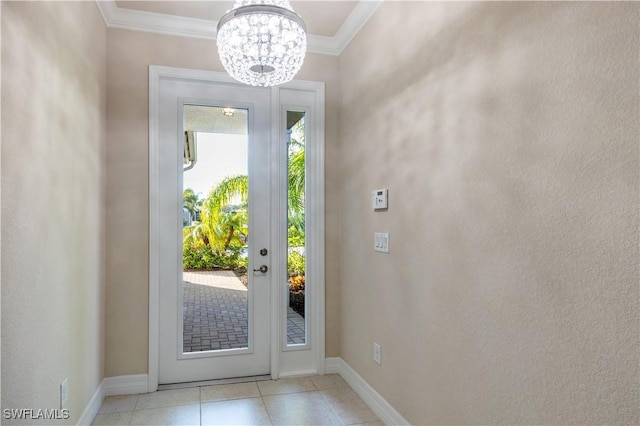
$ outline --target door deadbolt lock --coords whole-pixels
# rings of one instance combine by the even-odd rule
[[[262,256],[266,256],[268,254],[268,250],[266,248],[262,248],[259,252],[260,255]]]
[[[259,268],[255,269],[252,270],[255,272],[265,273],[269,270],[268,269],[267,265],[261,265]]]

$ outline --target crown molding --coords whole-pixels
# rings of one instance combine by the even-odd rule
[[[361,0],[354,8],[352,12],[347,18],[336,34],[332,37],[333,43],[337,49],[337,53],[334,55],[339,55],[347,46],[355,36],[373,15],[381,4],[383,0]]]
[[[215,40],[216,36],[217,21],[175,16],[131,9],[119,8],[114,0],[95,0],[107,26],[113,28],[117,28],[170,35]],[[336,34],[332,37],[311,34],[307,35],[307,52],[338,56],[342,51],[376,11],[382,0],[360,0]]]
[[[131,9],[119,8],[114,0],[101,0],[96,2],[108,27],[126,29],[137,31],[148,32],[170,35],[209,39],[215,40],[216,36],[217,21],[183,17],[150,12]]]

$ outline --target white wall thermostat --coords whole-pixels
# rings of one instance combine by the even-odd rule
[[[372,191],[372,206],[374,210],[388,209],[388,189],[380,189]]]

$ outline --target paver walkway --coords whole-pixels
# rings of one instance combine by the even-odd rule
[[[242,348],[247,346],[248,315],[247,310],[247,289],[232,271],[202,271],[200,272],[184,272],[183,315],[184,324],[183,337],[183,352],[189,352]],[[304,343],[304,319],[289,307],[288,314],[287,343]]]
[[[304,329],[305,325],[304,318],[290,307],[288,307],[287,318],[287,344],[305,344],[305,336]]]

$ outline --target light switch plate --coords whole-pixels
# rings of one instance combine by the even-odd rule
[[[374,250],[378,252],[389,253],[389,234],[387,233],[374,233]]]
[[[380,189],[372,191],[372,209],[376,210],[388,209],[388,189]]]

